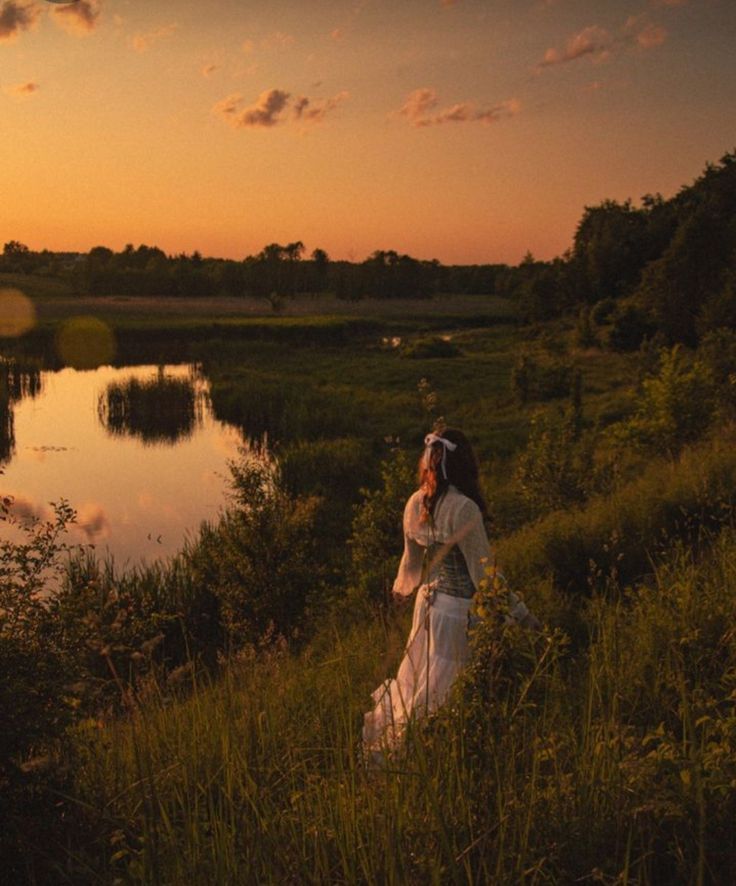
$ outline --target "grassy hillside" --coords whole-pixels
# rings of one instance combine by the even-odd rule
[[[733,845],[736,645],[731,627],[734,617],[736,465],[728,372],[717,386],[703,355],[647,349],[623,355],[584,343],[571,321],[523,327],[477,311],[395,315],[252,317],[143,315],[139,306],[109,321],[121,347],[164,360],[166,342],[180,338],[211,380],[214,413],[275,444],[234,468],[232,511],[167,565],[119,574],[111,565],[76,560],[50,612],[26,608],[30,634],[6,619],[13,593],[39,589],[34,556],[59,553],[43,534],[25,548],[3,548],[0,650],[8,680],[0,696],[8,721],[0,767],[8,871],[32,882],[258,883],[729,882],[736,876]],[[467,430],[481,456],[501,566],[547,627],[541,637],[501,626],[493,615],[504,603],[491,587],[480,602],[487,615],[475,635],[475,657],[447,708],[410,734],[404,751],[376,770],[362,760],[359,729],[373,689],[392,672],[401,656],[409,614],[382,607],[384,585],[400,548],[400,515],[423,434],[439,415]],[[656,449],[658,430],[693,442],[683,451]],[[43,321],[36,335],[52,344],[61,310]],[[695,408],[706,393],[715,419]]]

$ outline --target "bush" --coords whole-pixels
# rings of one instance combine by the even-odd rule
[[[524,498],[533,509],[539,513],[560,508],[583,501],[589,492],[593,465],[593,451],[589,440],[580,439],[579,419],[573,409],[549,413],[537,413],[532,417],[530,434],[526,449],[518,459],[516,479]]]
[[[646,474],[610,495],[593,498],[581,510],[553,513],[507,538],[499,545],[499,563],[516,588],[550,578],[558,589],[586,595],[593,587],[604,586],[612,580],[630,583],[651,572],[654,558],[679,538],[694,544],[729,521],[736,502],[736,451],[728,435],[714,441],[685,451],[676,465],[666,460],[654,463]]]
[[[401,349],[401,355],[407,358],[416,359],[449,358],[459,356],[461,352],[457,345],[448,339],[437,336],[419,338],[408,344]]]
[[[255,643],[267,636],[292,638],[306,626],[312,604],[323,604],[326,553],[320,549],[317,519],[320,501],[316,496],[292,496],[286,491],[278,465],[262,446],[244,452],[240,461],[231,464],[233,506],[226,511],[216,526],[203,525],[197,544],[189,551],[189,560],[199,585],[210,589],[218,600],[222,622],[232,647]]]
[[[615,299],[611,298],[604,298],[594,304],[591,310],[591,318],[595,324],[602,325],[608,322],[616,309],[617,303]]]
[[[670,350],[664,349],[660,353],[658,374],[644,380],[634,415],[627,421],[615,426],[613,434],[621,445],[631,445],[646,453],[666,453],[674,459],[684,445],[695,441],[705,433],[714,419],[715,391],[712,373],[704,363],[697,359],[688,358],[677,345]]]
[[[405,503],[416,487],[415,466],[407,453],[401,450],[397,451],[381,465],[381,484],[376,490],[365,490],[363,502],[355,508],[350,541],[351,559],[351,576],[354,586],[367,598],[376,602],[386,602],[403,548],[403,514]]]
[[[512,369],[511,380],[511,387],[518,401],[522,404],[534,401],[545,401],[567,396],[571,393],[574,376],[574,371],[571,363],[561,360],[550,360],[540,361],[528,354],[523,354],[517,360]]]
[[[614,317],[613,324],[609,334],[608,342],[610,347],[616,351],[627,352],[637,350],[647,338],[654,334],[656,328],[643,311],[631,305],[618,309]]]

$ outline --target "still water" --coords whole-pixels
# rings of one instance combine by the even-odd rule
[[[67,541],[94,544],[99,554],[111,553],[119,567],[173,555],[204,520],[214,519],[225,502],[229,460],[237,457],[242,432],[213,418],[207,381],[193,365],[138,366],[121,368],[106,366],[87,371],[65,368],[53,373],[2,362],[0,374],[0,492],[14,498],[13,511],[18,518],[50,516],[50,504],[64,498],[76,509],[78,517]],[[0,532],[8,536],[9,528],[0,524]]]

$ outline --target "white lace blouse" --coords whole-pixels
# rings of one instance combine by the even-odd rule
[[[486,567],[492,563],[490,547],[479,506],[451,484],[436,506],[433,523],[421,520],[422,492],[418,490],[407,501],[403,515],[404,549],[393,588],[394,595],[407,596],[417,588],[422,580],[422,567],[426,548],[438,542],[442,548],[429,567],[428,584],[436,578],[436,568],[446,552],[455,545],[459,547],[476,590],[486,574]],[[514,620],[522,623],[533,617],[523,602],[511,591],[509,595],[510,614]]]

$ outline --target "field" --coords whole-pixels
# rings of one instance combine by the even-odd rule
[[[243,464],[234,478],[234,514],[208,531],[170,566],[126,575],[78,564],[57,611],[99,702],[76,701],[83,713],[45,750],[53,761],[50,792],[24,807],[43,822],[29,839],[23,807],[9,818],[12,868],[46,882],[253,883],[728,883],[736,876],[733,832],[736,743],[734,618],[736,467],[732,425],[724,418],[672,455],[620,446],[615,433],[638,408],[652,355],[577,346],[573,322],[562,320],[532,327],[517,324],[510,303],[484,297],[398,303],[289,300],[276,318],[255,303],[191,302],[184,317],[162,299],[74,299],[49,293],[37,299],[40,324],[35,344],[53,346],[56,327],[76,314],[94,314],[114,330],[120,360],[184,350],[210,377],[214,413],[243,427],[255,442],[266,435],[281,466]],[[376,770],[361,756],[360,729],[371,691],[397,666],[407,629],[407,613],[384,607],[384,590],[399,551],[401,509],[424,433],[439,415],[466,430],[477,446],[494,523],[493,540],[508,578],[546,625],[540,636],[500,624],[490,614],[476,631],[474,660],[445,710],[410,733],[404,751]],[[504,606],[498,588],[489,586],[480,599],[489,614]],[[245,494],[268,488],[253,508]]]

